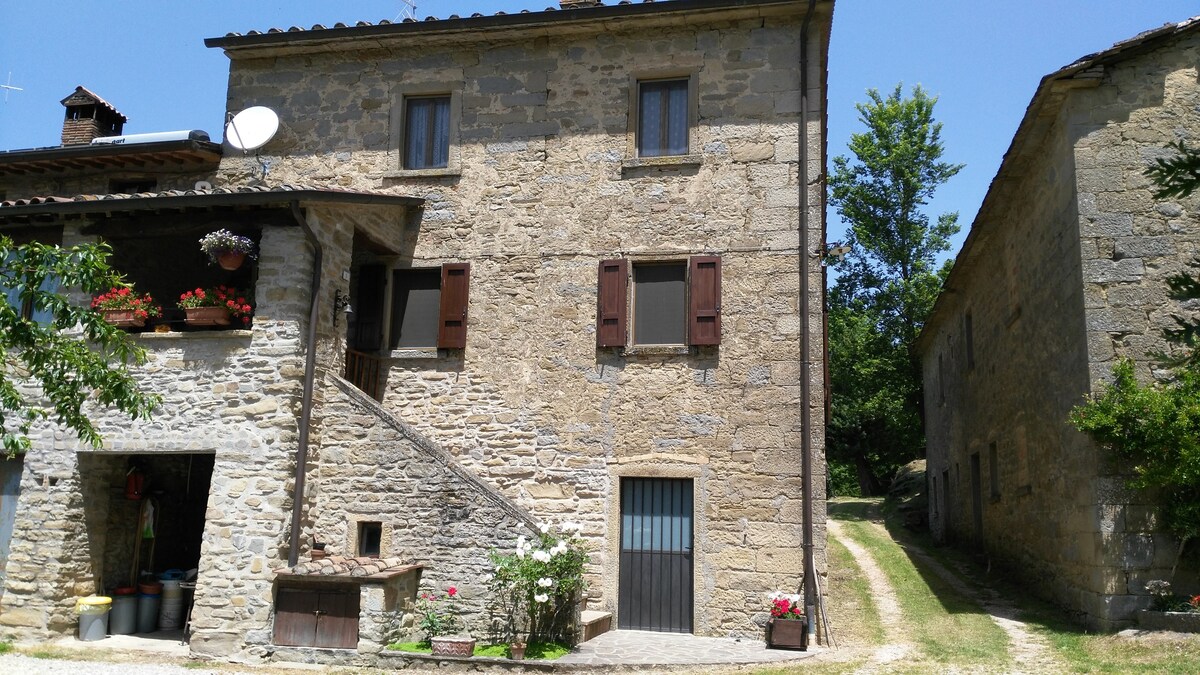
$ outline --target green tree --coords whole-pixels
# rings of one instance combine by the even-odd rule
[[[104,243],[65,248],[37,243],[17,245],[8,237],[0,236],[0,285],[10,302],[0,302],[0,349],[5,354],[0,379],[0,437],[8,457],[30,449],[29,433],[34,423],[52,417],[96,448],[103,444],[99,433],[82,410],[87,401],[115,408],[134,418],[147,418],[159,399],[139,391],[127,367],[145,361],[145,353],[122,331],[104,321],[95,311],[71,304],[66,296],[56,290],[59,286],[94,295],[125,284],[107,263],[111,251]],[[25,385],[37,385],[33,392]]]
[[[867,131],[851,135],[849,148],[854,157],[837,156],[830,180],[830,201],[847,226],[851,253],[835,265],[838,275],[830,294],[831,419],[828,442],[831,463],[851,466],[860,492],[875,495],[898,466],[923,455],[923,404],[921,364],[914,344],[934,303],[950,264],[937,267],[937,256],[950,249],[950,239],[959,229],[956,213],[941,214],[933,221],[925,210],[935,191],[961,170],[963,165],[942,161],[941,124],[933,119],[935,100],[917,85],[906,98],[900,84],[887,97],[869,89],[869,101],[855,106]]]
[[[1165,370],[1164,380],[1143,384],[1136,379],[1133,361],[1122,359],[1113,369],[1113,381],[1072,411],[1069,418],[1074,425],[1131,468],[1130,487],[1150,490],[1158,494],[1164,525],[1185,542],[1200,535],[1200,351],[1196,342],[1200,331],[1200,318],[1175,316],[1177,328],[1163,331],[1170,348],[1166,353],[1151,354]],[[1156,183],[1156,198],[1188,197],[1200,189],[1200,151],[1180,143],[1170,146],[1177,152],[1169,157],[1159,159],[1145,172]],[[1169,297],[1184,304],[1200,300],[1200,281],[1195,276],[1181,273],[1168,278]]]

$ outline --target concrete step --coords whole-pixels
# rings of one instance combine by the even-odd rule
[[[585,610],[580,613],[580,621],[582,628],[582,636],[581,641],[585,642],[611,630],[612,616],[611,612],[590,610]]]

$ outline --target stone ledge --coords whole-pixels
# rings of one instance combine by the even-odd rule
[[[686,155],[673,155],[656,157],[632,158],[623,160],[621,164],[623,170],[656,167],[664,168],[679,167],[693,167],[700,166],[703,162],[703,156],[699,154],[688,154]]]
[[[386,358],[396,360],[431,359],[438,359],[442,356],[438,348],[407,348],[403,349],[392,350],[387,354]]]
[[[691,351],[690,347],[685,345],[649,345],[647,346],[632,346],[624,348],[622,352],[623,356],[629,356],[633,357],[642,356],[668,356],[689,355]]]
[[[1144,629],[1193,633],[1200,633],[1200,612],[1164,612],[1146,609],[1137,613],[1137,624]]]
[[[412,178],[432,178],[455,177],[461,177],[462,173],[461,169],[446,167],[448,168],[424,169],[413,169],[393,170],[384,172],[382,176],[385,179]]]
[[[174,331],[164,333],[150,332],[131,334],[131,337],[137,340],[170,340],[193,339],[239,339],[252,337],[254,331],[247,329],[228,329],[226,330],[191,331],[186,332]]]
[[[467,657],[437,656],[430,654],[386,650],[379,653],[381,668],[413,668],[445,670],[461,672],[487,670],[511,670],[520,672],[529,671],[552,672],[577,670],[572,664],[558,664],[553,661],[527,660],[515,660],[506,658],[475,656]],[[385,663],[389,660],[399,661],[399,663]]]

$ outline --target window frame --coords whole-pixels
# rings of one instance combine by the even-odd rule
[[[379,354],[392,358],[432,358],[438,356],[440,351],[465,349],[469,323],[471,263],[452,261],[414,266],[411,261],[399,262],[385,258],[377,261],[385,267],[384,280],[382,332]],[[434,345],[417,347],[398,346],[392,349],[393,323],[397,295],[396,272],[415,270],[438,271],[440,275],[439,298],[439,308],[435,319],[438,323],[438,336]],[[447,298],[445,291],[448,278],[458,279],[460,270],[463,275],[462,280],[461,305],[454,304],[455,298]],[[446,324],[447,320],[453,320],[457,325],[447,329]],[[447,317],[447,311],[455,311],[455,317]]]
[[[722,256],[705,254],[685,257],[651,258],[633,260],[625,258],[599,260],[597,287],[597,313],[596,322],[597,348],[621,348],[627,353],[667,351],[685,353],[693,347],[719,346],[721,339],[722,292],[721,288]],[[679,264],[684,266],[683,331],[683,342],[668,344],[635,342],[636,289],[635,267]],[[707,281],[709,286],[707,291],[700,286]],[[705,324],[713,328],[701,329]]]
[[[627,145],[627,157],[632,158],[633,165],[679,164],[698,163],[700,159],[699,152],[700,145],[698,135],[698,71],[673,69],[641,71],[630,75],[629,86]],[[641,150],[640,136],[641,116],[641,91],[643,83],[666,82],[669,81],[686,81],[687,85],[687,149],[681,154],[642,155]]]
[[[392,155],[391,170],[385,173],[384,178],[461,176],[461,156],[459,123],[462,115],[462,80],[398,85],[393,89],[391,110],[389,151]],[[447,124],[447,163],[445,167],[409,168],[405,164],[408,118],[408,101],[416,99],[446,98],[450,99]]]

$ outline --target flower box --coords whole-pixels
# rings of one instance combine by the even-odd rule
[[[204,307],[184,308],[185,320],[188,325],[197,326],[227,326],[231,324],[229,311],[223,307],[215,307],[210,306]]]
[[[1138,625],[1144,629],[1194,633],[1200,633],[1200,612],[1188,612],[1158,611],[1146,609],[1139,611],[1137,618]]]
[[[145,326],[145,318],[138,315],[135,310],[110,309],[101,309],[100,312],[106,322],[114,326],[121,328],[140,328]]]
[[[475,639],[468,637],[444,637],[434,637],[430,639],[431,644],[432,654],[438,656],[469,657],[473,655],[474,649],[476,643]]]
[[[767,640],[770,648],[796,649],[806,651],[808,635],[806,618],[794,619],[774,619],[769,620]]]

